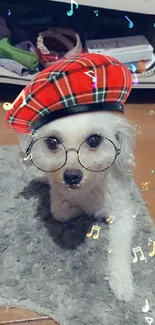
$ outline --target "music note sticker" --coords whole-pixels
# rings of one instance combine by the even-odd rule
[[[13,104],[9,103],[10,102],[5,102],[3,105],[3,109],[7,111],[12,109],[13,108]]]
[[[146,320],[149,325],[151,325],[153,321],[153,318],[151,317],[145,317]]]
[[[148,114],[149,115],[155,115],[155,111],[154,110],[150,110]]]
[[[112,224],[115,218],[116,217],[111,215],[107,220],[106,218],[106,221]]]
[[[97,239],[99,236],[100,231],[100,227],[96,225],[93,225],[91,231],[92,232],[89,232],[86,236],[87,238],[91,238],[90,237],[93,235],[93,237],[93,239]],[[92,233],[94,233],[95,230],[96,234],[92,235],[94,234]]]
[[[142,311],[145,313],[149,311],[149,307],[148,300],[145,300],[146,305],[142,307]]]
[[[134,84],[138,84],[138,79],[136,73],[134,73],[135,80],[134,78],[133,83]]]
[[[147,182],[143,182],[142,185],[142,189],[146,191],[147,189],[148,191],[150,184],[151,186],[151,182],[149,181]]]
[[[14,101],[13,103],[9,103],[7,102],[3,104],[4,111],[5,110],[9,110],[13,109],[15,104],[20,98],[22,95],[22,99],[25,100],[25,94],[23,89]],[[19,106],[22,107],[22,104]],[[26,104],[25,102],[24,104]]]
[[[89,73],[93,73],[94,75],[94,71],[92,70],[91,70],[87,72],[83,72],[86,74],[91,77],[93,82],[96,82],[96,78]]]
[[[149,237],[148,242],[148,246],[150,246],[152,242],[152,241]]]
[[[98,10],[94,10],[94,11],[96,15],[97,17],[98,15]]]
[[[27,161],[32,160],[32,154],[27,155],[29,156],[23,158],[24,161]]]
[[[153,257],[155,254],[155,241],[153,241],[153,246],[152,250],[149,254],[150,257]]]
[[[133,214],[133,218],[135,218],[137,216],[138,212],[134,215]]]
[[[126,16],[125,17],[129,22],[128,28],[129,26],[129,28],[133,28],[134,25],[132,21]]]
[[[133,248],[133,252],[135,257],[134,256],[133,263],[136,263],[138,261],[138,257],[137,257],[136,253],[139,252],[141,253],[141,257],[140,255],[139,260],[143,261],[144,259],[147,264],[147,260],[145,256],[144,258],[144,255],[142,251],[141,247],[135,247],[137,248]]]
[[[134,74],[137,69],[135,65],[133,64],[131,64],[131,68],[133,72]]]
[[[78,9],[78,3],[77,3],[73,0],[71,0],[71,10],[69,11],[67,11],[67,15],[70,16],[74,15],[73,14],[73,5],[74,3],[76,5],[76,9]]]

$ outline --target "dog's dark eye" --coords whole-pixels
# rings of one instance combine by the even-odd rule
[[[47,147],[51,150],[57,150],[60,143],[58,139],[54,137],[50,137],[46,139],[45,142]]]
[[[99,146],[102,141],[102,137],[98,135],[94,135],[90,136],[87,140],[87,144],[92,148],[95,148]]]

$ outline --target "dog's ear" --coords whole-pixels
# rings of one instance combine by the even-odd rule
[[[131,169],[135,164],[135,158],[134,154],[135,144],[135,131],[134,127],[127,119],[123,118],[124,119],[121,119],[116,127],[115,132],[115,138],[117,142],[117,146],[121,149],[121,153],[117,156],[116,161],[115,163],[118,169],[124,172],[126,171],[130,171]]]

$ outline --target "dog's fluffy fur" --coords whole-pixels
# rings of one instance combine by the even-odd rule
[[[97,173],[86,170],[78,163],[76,152],[70,152],[65,166],[57,172],[45,173],[51,186],[51,212],[54,218],[63,222],[75,217],[83,212],[93,215],[97,218],[104,216],[108,217],[111,215],[115,216],[115,221],[109,226],[109,248],[113,251],[109,255],[108,267],[109,277],[109,284],[117,299],[128,301],[133,298],[133,290],[131,266],[131,244],[134,231],[134,208],[132,204],[127,176],[134,164],[134,152],[135,136],[134,127],[121,114],[105,112],[92,112],[88,113],[77,114],[58,119],[38,129],[34,139],[43,136],[51,136],[55,135],[59,137],[65,146],[66,149],[71,148],[78,148],[81,143],[90,135],[100,132],[100,134],[112,140],[119,149],[121,143],[121,154],[118,155],[114,164],[104,172]],[[80,185],[76,189],[70,190],[63,180],[63,174],[65,170],[73,168],[80,169],[84,175]],[[20,142],[21,147],[24,153],[33,137],[29,135],[20,135]],[[36,174],[38,169],[34,167]]]

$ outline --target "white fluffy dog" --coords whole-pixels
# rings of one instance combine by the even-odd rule
[[[134,231],[134,220],[133,215],[135,211],[130,196],[129,183],[128,185],[127,176],[134,164],[134,155],[133,151],[135,142],[135,136],[134,127],[119,113],[101,112],[94,112],[77,114],[55,120],[38,129],[34,136],[24,135],[20,136],[20,145],[24,153],[31,141],[40,140],[36,141],[32,151],[32,156],[36,164],[44,170],[51,186],[51,213],[55,219],[64,222],[84,212],[98,218],[106,215],[106,217],[115,216],[115,221],[109,226],[109,241],[112,252],[109,256],[109,284],[117,299],[128,301],[132,299],[133,295],[133,291],[131,265],[131,244]]]

